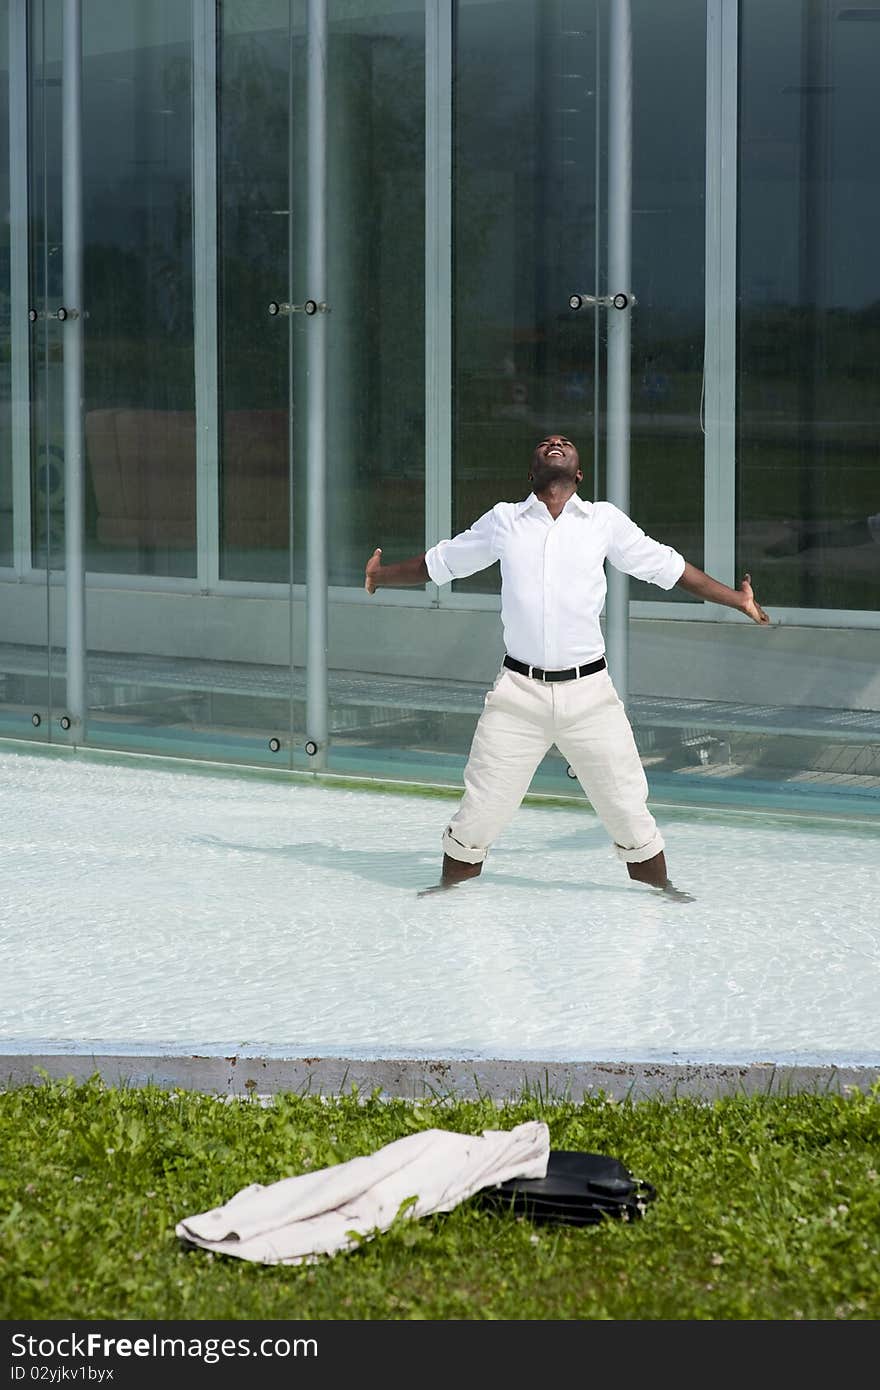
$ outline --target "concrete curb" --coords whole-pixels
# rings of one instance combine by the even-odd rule
[[[866,1092],[880,1077],[880,1066],[792,1065],[768,1062],[741,1064],[618,1062],[547,1063],[510,1060],[358,1060],[332,1057],[287,1059],[248,1057],[21,1054],[0,1056],[0,1085],[11,1088],[51,1079],[82,1082],[96,1076],[112,1087],[157,1086],[164,1089],[194,1090],[226,1096],[269,1095],[280,1091],[335,1096],[355,1090],[367,1096],[378,1090],[383,1097],[415,1100],[491,1098],[497,1102],[513,1101],[526,1093],[547,1099],[580,1101],[600,1093],[615,1100],[644,1100],[652,1097],[712,1099],[734,1095],[844,1092],[853,1087]]]

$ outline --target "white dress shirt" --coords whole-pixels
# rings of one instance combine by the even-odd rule
[[[437,585],[464,578],[501,560],[501,611],[506,653],[523,662],[552,671],[587,664],[605,653],[599,618],[606,598],[605,558],[622,571],[667,590],[675,586],[684,571],[685,560],[677,551],[650,538],[624,513],[609,502],[590,503],[573,494],[555,521],[544,503],[533,494],[520,503],[499,502],[460,535],[441,541],[426,553],[425,562],[431,578]]]

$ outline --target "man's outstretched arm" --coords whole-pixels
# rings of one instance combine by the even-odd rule
[[[699,598],[736,609],[755,622],[761,624],[769,624],[770,618],[757,602],[752,589],[750,575],[746,574],[738,588],[734,589],[714,579],[703,571],[685,561],[685,567],[677,585]]]
[[[430,577],[425,561],[425,553],[404,561],[389,565],[381,565],[381,548],[377,548],[368,561],[365,570],[365,588],[370,595],[379,587],[417,586],[426,584]]]

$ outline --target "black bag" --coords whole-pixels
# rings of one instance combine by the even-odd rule
[[[482,1190],[479,1195],[485,1205],[498,1209],[506,1209],[537,1222],[582,1225],[597,1225],[605,1217],[633,1221],[643,1217],[647,1204],[655,1198],[656,1190],[649,1182],[635,1177],[620,1160],[605,1155],[576,1151],[550,1150],[546,1177],[539,1179],[512,1179]]]

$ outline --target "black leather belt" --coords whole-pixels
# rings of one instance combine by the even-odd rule
[[[502,662],[504,666],[518,673],[542,681],[565,681],[579,678],[605,669],[607,664],[604,657],[585,665],[562,670],[547,670],[518,661],[507,654]]]

